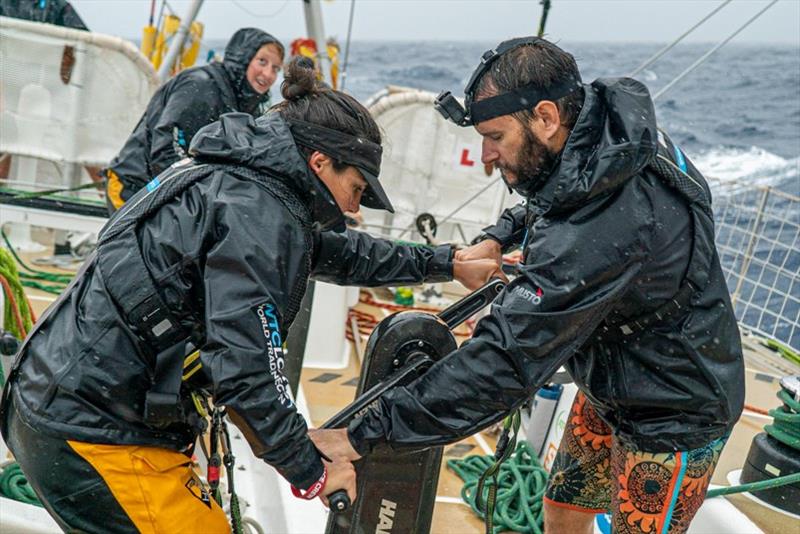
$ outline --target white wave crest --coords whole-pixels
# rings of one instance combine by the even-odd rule
[[[718,147],[692,157],[692,161],[708,180],[723,185],[775,185],[791,178],[800,176],[800,157],[787,159],[760,148],[754,146],[747,149]]]

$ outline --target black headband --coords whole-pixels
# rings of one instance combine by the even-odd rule
[[[511,91],[477,101],[472,101],[469,107],[469,115],[473,125],[493,118],[523,110],[530,110],[543,100],[555,101],[571,93],[581,87],[581,81],[571,78],[561,83],[552,85],[545,89],[532,85],[517,88]]]
[[[394,209],[391,202],[378,179],[382,156],[382,146],[367,139],[345,133],[319,125],[295,119],[286,119],[296,144],[306,148],[319,151],[336,160],[356,168],[360,171],[368,186],[361,198],[361,204],[374,209],[384,209],[393,213]]]
[[[504,41],[495,48],[487,51],[481,56],[481,61],[471,76],[465,88],[465,102],[463,107],[449,91],[444,91],[437,96],[434,106],[445,118],[461,126],[470,126],[500,116],[535,107],[542,100],[555,101],[579,89],[582,85],[580,77],[572,78],[545,88],[538,88],[532,84],[475,102],[475,93],[480,79],[490,70],[492,63],[504,54],[520,46],[533,45],[543,40],[537,37],[524,37]]]

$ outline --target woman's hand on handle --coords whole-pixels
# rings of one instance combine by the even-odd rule
[[[320,497],[325,506],[331,506],[327,497],[339,490],[345,490],[352,504],[357,497],[356,484],[356,474],[354,466],[347,458],[341,457],[334,457],[331,462],[323,460],[327,470],[327,480]]]

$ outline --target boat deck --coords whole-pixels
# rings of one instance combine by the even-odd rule
[[[353,400],[357,386],[360,364],[352,342],[348,366],[341,370],[302,368],[301,382],[308,404],[312,426],[319,426]],[[747,371],[746,378],[746,404],[766,410],[778,405],[776,394],[779,389],[779,376],[800,371],[785,360],[776,357],[774,353],[758,344],[755,339],[743,336]],[[484,532],[483,523],[460,498],[462,481],[442,463],[432,528],[433,534],[467,534]],[[746,411],[736,426],[725,448],[712,480],[712,484],[729,485],[727,478],[729,472],[741,469],[754,436],[762,430],[769,417]],[[726,497],[766,533],[785,534],[800,532],[797,521],[784,514],[768,509],[741,495]],[[459,458],[473,454],[493,454],[496,439],[486,431],[445,448],[444,459]],[[38,317],[54,299],[53,295],[34,289],[26,289],[34,312]],[[363,310],[382,316],[364,304],[358,304]],[[25,261],[39,254],[23,254]]]

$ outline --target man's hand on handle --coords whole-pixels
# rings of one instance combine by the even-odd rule
[[[362,458],[352,446],[348,437],[346,428],[339,428],[337,429],[310,429],[308,433],[315,445],[322,453],[330,458],[338,457],[347,459],[352,462]]]
[[[499,268],[502,264],[502,252],[500,244],[493,239],[488,238],[474,245],[455,251],[454,261],[467,261],[481,259],[489,259],[494,260]]]

